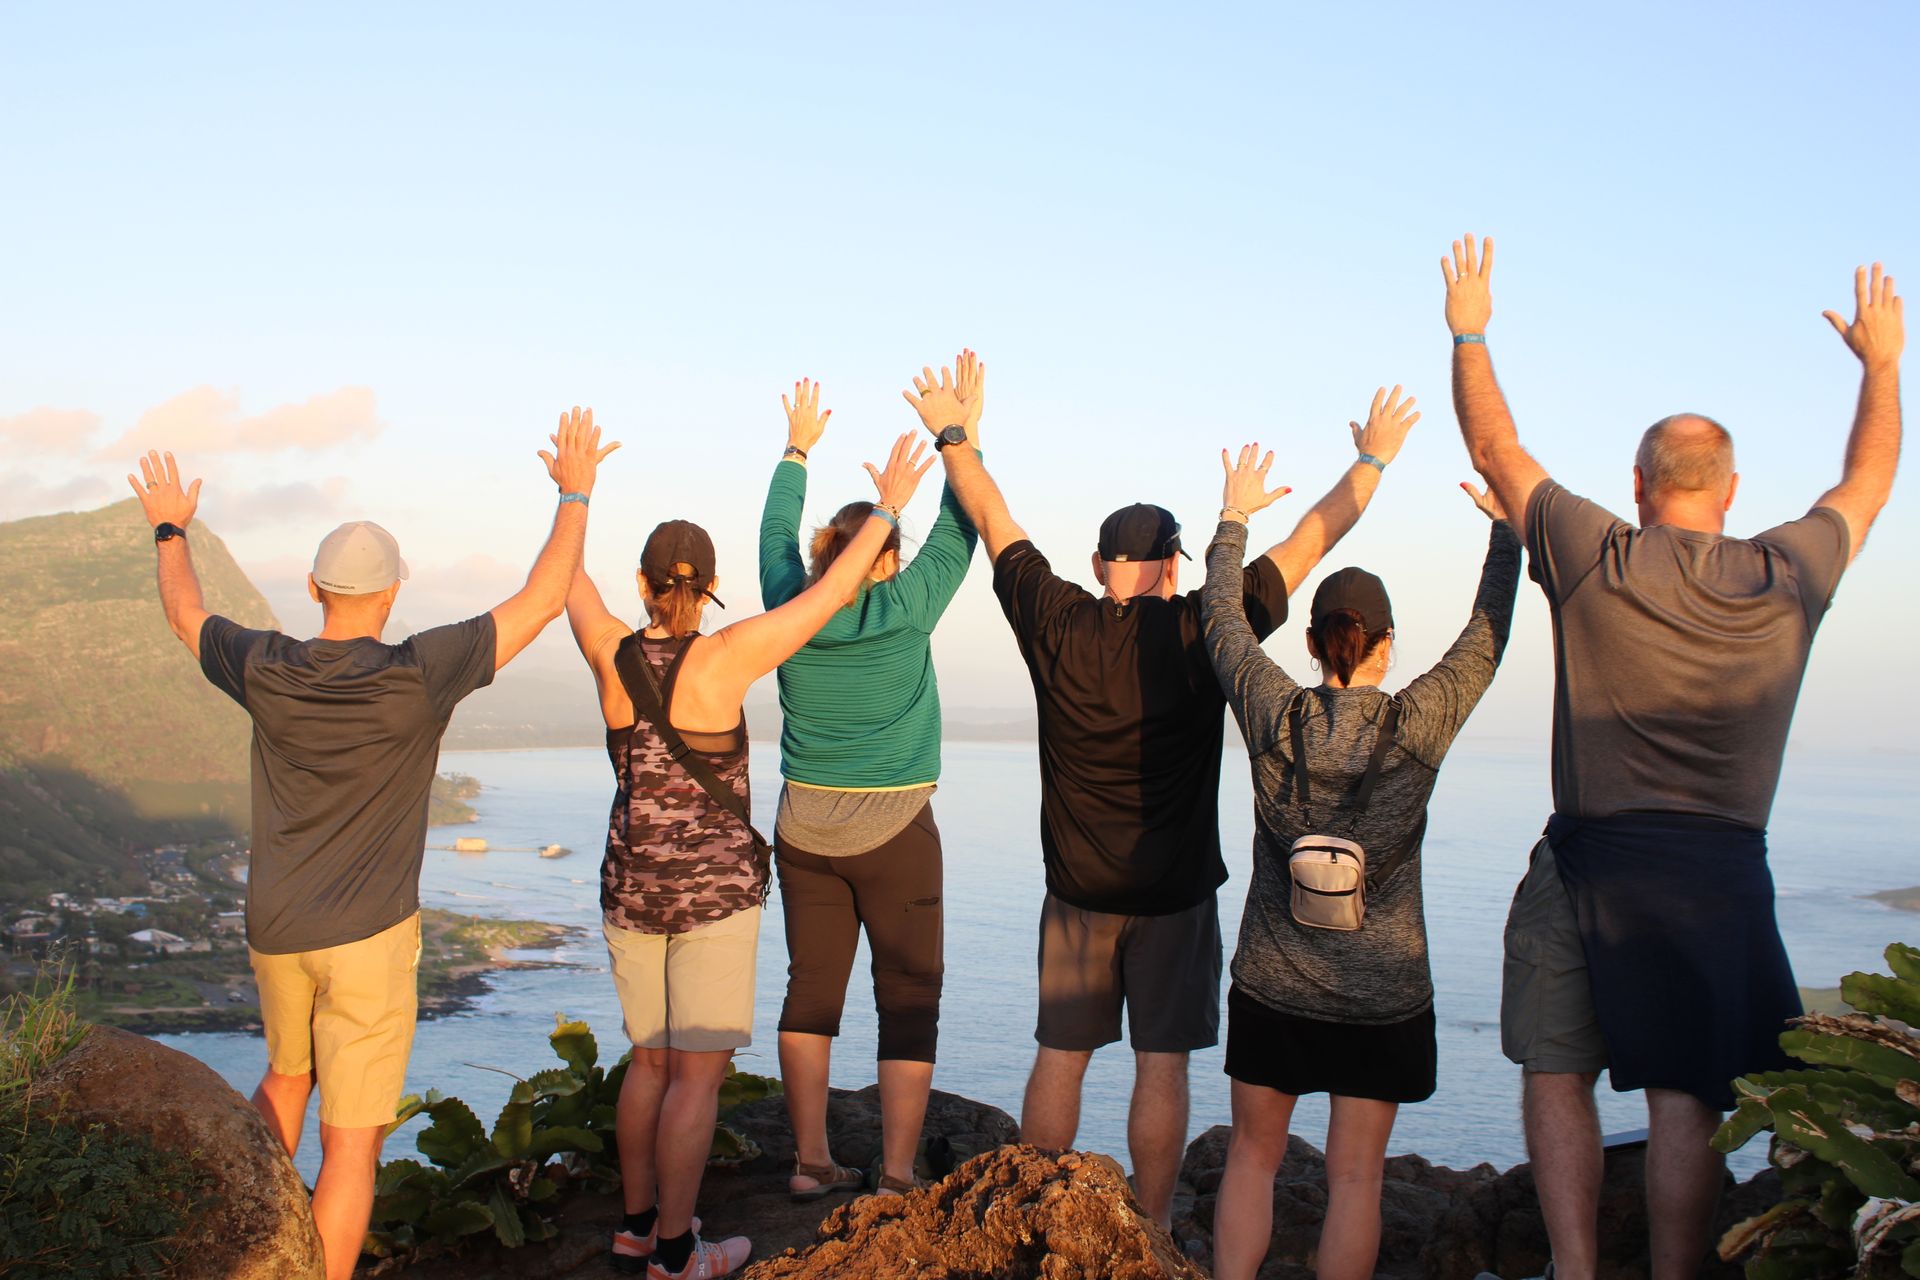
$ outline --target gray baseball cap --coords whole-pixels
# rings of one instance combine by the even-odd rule
[[[340,525],[321,542],[314,561],[312,576],[319,588],[338,595],[363,595],[379,592],[408,577],[408,570],[393,536],[381,526],[370,521],[354,521]]]

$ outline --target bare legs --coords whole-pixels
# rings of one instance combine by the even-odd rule
[[[329,1280],[350,1280],[364,1241],[372,1208],[374,1179],[387,1126],[343,1127],[321,1122],[322,1161],[312,1194],[312,1212],[322,1245]],[[253,1103],[290,1157],[296,1155],[315,1078],[311,1075],[284,1075],[268,1070],[252,1098]]]
[[[623,1196],[626,1212],[640,1212],[657,1202],[659,1235],[663,1238],[679,1237],[692,1229],[693,1212],[712,1143],[718,1091],[732,1056],[731,1050],[698,1052],[635,1048],[616,1107],[616,1126],[623,1180]]]
[[[1723,1115],[1689,1094],[1665,1089],[1647,1090],[1650,1135],[1646,1159],[1646,1189],[1649,1217],[1652,1280],[1692,1280],[1705,1259],[1712,1239],[1712,1227],[1724,1179],[1724,1157],[1709,1146],[1709,1140],[1721,1122]]]
[[[1557,1280],[1592,1280],[1597,1262],[1597,1217],[1603,1165],[1600,1128],[1592,1090],[1598,1073],[1528,1072],[1524,1074],[1523,1108],[1526,1142],[1547,1231]]]
[[[1188,1114],[1187,1054],[1136,1052],[1136,1078],[1129,1108],[1128,1138],[1136,1194],[1144,1210],[1164,1226],[1170,1225],[1172,1196],[1185,1143]],[[1082,1081],[1093,1052],[1059,1050],[1040,1046],[1026,1090],[1021,1118],[1021,1141],[1046,1149],[1063,1150],[1073,1147],[1079,1121]]]
[[[1596,1075],[1530,1072],[1525,1075],[1524,1105],[1528,1148],[1553,1254],[1556,1276],[1563,1280],[1591,1280],[1597,1264],[1597,1216],[1603,1168],[1601,1137],[1593,1093]],[[1724,1173],[1724,1159],[1708,1143],[1722,1115],[1690,1095],[1672,1090],[1648,1089],[1649,1138],[1645,1169],[1652,1275],[1655,1280],[1687,1280],[1696,1275],[1707,1254]]]
[[[827,1132],[826,1117],[832,1038],[824,1035],[782,1031],[779,1036],[779,1054],[786,1100],[800,1163],[820,1167],[834,1163]],[[884,1059],[877,1063],[883,1127],[883,1172],[898,1180],[912,1179],[935,1064],[913,1059]],[[812,1182],[807,1178],[796,1190],[805,1190]]]
[[[1265,1257],[1271,1237],[1273,1180],[1285,1157],[1291,1117],[1297,1097],[1235,1080],[1231,1082],[1232,1127],[1228,1156],[1215,1207],[1214,1274],[1217,1280],[1252,1280]]]
[[[1273,1180],[1285,1157],[1295,1096],[1235,1080],[1232,1084],[1233,1132],[1215,1211],[1215,1275],[1218,1280],[1252,1280],[1264,1260],[1271,1239]],[[1397,1104],[1337,1096],[1332,1102],[1326,1160],[1330,1201],[1315,1256],[1318,1280],[1364,1280],[1373,1274],[1380,1238],[1380,1202],[1385,1151],[1397,1113]]]

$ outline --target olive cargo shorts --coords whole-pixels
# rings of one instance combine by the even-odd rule
[[[1597,1073],[1608,1065],[1607,1049],[1594,1009],[1584,948],[1571,900],[1561,880],[1550,845],[1544,837],[1534,847],[1528,871],[1516,890],[1505,931],[1501,1020],[1502,1050],[1508,1058],[1530,1072]]]

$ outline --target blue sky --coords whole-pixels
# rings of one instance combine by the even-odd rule
[[[589,564],[615,599],[653,522],[688,515],[713,529],[736,613],[753,606],[753,525],[784,432],[777,395],[801,374],[823,379],[834,428],[813,469],[816,516],[867,490],[858,466],[914,421],[897,395],[914,369],[972,344],[989,362],[988,455],[1017,514],[1062,569],[1083,579],[1098,519],[1134,499],[1171,506],[1202,543],[1218,500],[1218,447],[1253,438],[1277,447],[1295,495],[1256,520],[1256,541],[1276,541],[1351,456],[1346,426],[1381,383],[1404,382],[1426,412],[1367,520],[1329,564],[1364,563],[1395,591],[1403,680],[1436,657],[1466,617],[1485,527],[1453,485],[1469,473],[1449,406],[1438,256],[1461,230],[1498,237],[1492,348],[1526,440],[1559,479],[1628,515],[1630,452],[1646,423],[1681,408],[1714,414],[1736,433],[1743,481],[1731,531],[1752,532],[1802,513],[1837,476],[1858,370],[1819,312],[1849,305],[1852,266],[1876,258],[1920,282],[1913,94],[1894,51],[1920,47],[1920,10],[1889,5],[1351,7],[1121,6],[327,6],[292,14],[246,6],[6,6],[0,20],[0,517],[97,504],[120,494],[132,440],[167,433],[208,483],[204,510],[296,631],[312,624],[298,587],[313,545],[339,519],[369,515],[396,531],[416,571],[398,613],[416,626],[477,612],[516,587],[551,515],[551,490],[532,455],[559,408],[587,403],[625,444],[596,494]],[[1889,652],[1920,620],[1910,589],[1917,528],[1909,480],[1846,581],[1816,650],[1798,729],[1803,744],[1905,744],[1920,704]],[[979,566],[935,641],[949,708],[1019,706],[1025,681]],[[1548,716],[1545,608],[1526,585],[1513,654],[1474,731],[1539,737]],[[1272,643],[1284,661],[1301,653],[1296,623]],[[530,663],[570,662],[556,635]]]

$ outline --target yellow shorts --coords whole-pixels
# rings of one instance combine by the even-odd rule
[[[657,934],[604,925],[613,976],[628,1038],[635,1047],[700,1052],[732,1050],[750,1045],[754,1010],[756,955],[762,908],[756,906],[681,933]]]
[[[257,983],[271,1071],[286,1076],[317,1075],[321,1122],[336,1127],[362,1128],[391,1123],[402,1095],[417,1015],[417,970],[422,946],[419,913],[366,939],[313,951],[282,954],[249,953]]]

